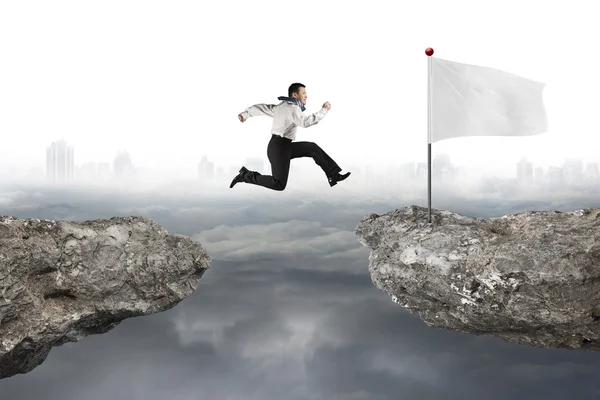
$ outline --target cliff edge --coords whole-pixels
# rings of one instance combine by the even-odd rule
[[[373,283],[395,302],[417,315],[429,326],[478,335],[496,336],[510,342],[539,347],[600,350],[600,209],[588,209],[570,212],[525,212],[497,218],[477,219],[447,211],[432,210],[432,224],[428,223],[428,208],[410,206],[381,215],[371,214],[362,219],[355,230],[360,243],[370,249],[369,268]]]
[[[88,335],[108,332],[126,318],[152,314],[172,308],[196,289],[200,278],[210,265],[210,258],[199,244],[184,236],[171,234],[153,221],[140,217],[127,217],[79,222],[54,221],[30,219],[24,220],[8,216],[0,216],[0,379],[31,371],[44,361],[52,348],[68,342],[76,342]]]

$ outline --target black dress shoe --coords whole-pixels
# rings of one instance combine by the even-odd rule
[[[330,187],[336,186],[335,185],[339,182],[344,180],[352,173],[348,172],[344,174],[341,174],[337,173],[328,179]]]
[[[245,181],[245,177],[249,170],[243,166],[242,167],[239,171],[239,173],[238,175],[234,177],[230,185],[230,188],[232,188],[238,183],[243,182]]]

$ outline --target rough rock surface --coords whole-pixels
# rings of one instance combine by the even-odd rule
[[[541,347],[600,350],[600,209],[588,209],[570,212],[525,212],[487,220],[472,218],[446,211],[432,210],[432,224],[428,223],[428,208],[410,206],[381,215],[371,214],[362,219],[355,230],[360,242],[370,249],[369,268],[373,283],[399,304],[418,316],[430,326],[467,333],[499,337],[509,342]]]
[[[106,333],[127,318],[151,314],[172,308],[196,289],[199,279],[210,265],[211,260],[199,244],[184,236],[171,234],[153,221],[140,217],[127,217],[79,222],[23,220],[7,216],[0,216],[0,379],[31,371],[45,360],[52,347],[79,340],[90,334]]]

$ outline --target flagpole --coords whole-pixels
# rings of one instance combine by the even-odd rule
[[[428,68],[427,91],[428,91],[427,98],[427,126],[428,132],[427,136],[428,140],[428,223],[431,223],[431,171],[432,167],[431,156],[431,72],[431,61],[432,61],[431,57],[435,51],[431,48],[427,48],[425,52],[428,57]]]

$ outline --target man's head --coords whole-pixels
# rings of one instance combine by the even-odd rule
[[[305,85],[304,85],[300,83],[293,83],[288,89],[288,97],[295,98],[296,98],[304,105],[306,105],[307,97],[306,92]]]

